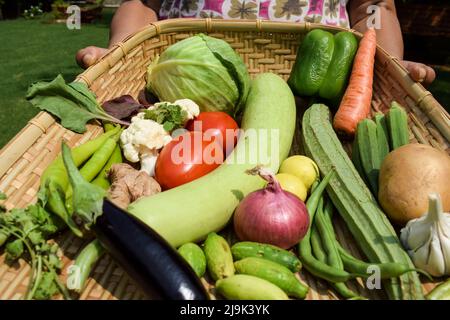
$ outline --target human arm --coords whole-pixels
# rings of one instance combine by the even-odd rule
[[[374,5],[378,6],[380,13],[380,28],[376,29],[377,35],[377,43],[393,56],[398,58],[409,72],[411,76],[414,80],[428,84],[432,82],[435,77],[435,73],[433,69],[421,63],[407,61],[403,60],[404,49],[403,44],[403,40],[400,25],[397,16],[394,0],[386,0],[382,1],[370,0],[349,0],[349,9],[350,23],[352,28],[363,33],[367,28],[367,23],[372,13],[367,7]]]
[[[111,22],[110,37],[108,48],[112,47],[119,42],[123,40],[129,35],[149,24],[158,20],[156,12],[160,4],[158,0],[152,0],[144,1],[145,5],[141,0],[129,0],[123,2],[116,12]],[[77,51],[76,58],[79,65],[84,68],[88,67],[93,64],[107,52],[107,48],[102,48],[90,46]]]

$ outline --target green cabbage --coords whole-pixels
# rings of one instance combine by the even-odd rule
[[[240,56],[225,41],[207,36],[202,33],[183,40],[170,46],[158,57],[154,60],[148,68],[147,77],[147,89],[162,101],[172,102],[178,99],[188,98],[196,102],[199,106],[201,111],[224,111],[231,115],[236,115],[244,105],[250,86],[250,78],[246,67]]]

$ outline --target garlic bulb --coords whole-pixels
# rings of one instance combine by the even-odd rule
[[[450,275],[450,214],[443,211],[440,195],[436,193],[429,194],[429,206],[427,214],[419,218],[409,221],[405,227],[401,231],[400,239],[411,258],[415,266],[429,273],[434,276]]]

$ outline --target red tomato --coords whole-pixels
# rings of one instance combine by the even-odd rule
[[[226,113],[222,112],[201,112],[199,116],[189,122],[186,127],[189,131],[200,131],[204,133],[206,141],[210,139],[215,141],[222,145],[225,154],[227,157],[233,149],[237,142],[238,131],[239,127],[233,118]]]
[[[155,178],[164,190],[170,189],[194,180],[210,172],[219,166],[223,161],[223,154],[221,145],[213,141],[209,141],[205,140],[202,132],[186,132],[173,140],[162,149],[157,159],[155,170]]]

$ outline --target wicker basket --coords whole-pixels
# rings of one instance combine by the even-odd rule
[[[170,45],[196,33],[203,32],[226,41],[242,56],[252,76],[262,72],[274,72],[287,79],[295,59],[298,46],[301,40],[310,29],[321,28],[335,33],[343,29],[307,23],[284,23],[264,21],[231,21],[204,19],[181,19],[160,22],[150,25],[117,45],[100,61],[80,75],[77,80],[86,83],[97,96],[100,102],[125,94],[130,94],[136,97],[145,86],[146,67],[154,57]],[[90,124],[87,133],[80,135],[64,129],[48,114],[40,112],[0,153],[0,189],[9,196],[5,204],[8,208],[25,206],[35,201],[41,173],[59,152],[61,139],[67,140],[72,147],[102,133],[101,126]],[[374,89],[372,111],[386,111],[392,99],[397,100],[407,108],[409,114],[410,140],[431,145],[450,154],[450,116],[429,93],[419,84],[412,81],[403,67],[382,49],[378,48],[376,59]],[[100,261],[80,298],[85,299],[145,299],[136,286],[110,257],[106,256]],[[21,299],[26,287],[29,268],[24,262],[11,266],[4,264],[4,254],[0,259],[0,299]],[[63,250],[65,267],[62,276],[66,275],[68,265],[85,242],[68,233],[60,236],[57,240]],[[323,282],[302,271],[300,276],[311,288],[308,299],[336,299],[335,293]],[[335,222],[339,239],[353,254],[359,255],[357,248],[342,222],[338,218]],[[380,290],[367,291],[356,281],[349,286],[367,297],[385,298]],[[436,284],[424,282],[424,292],[428,291]],[[298,150],[298,143],[294,142],[293,149]]]

